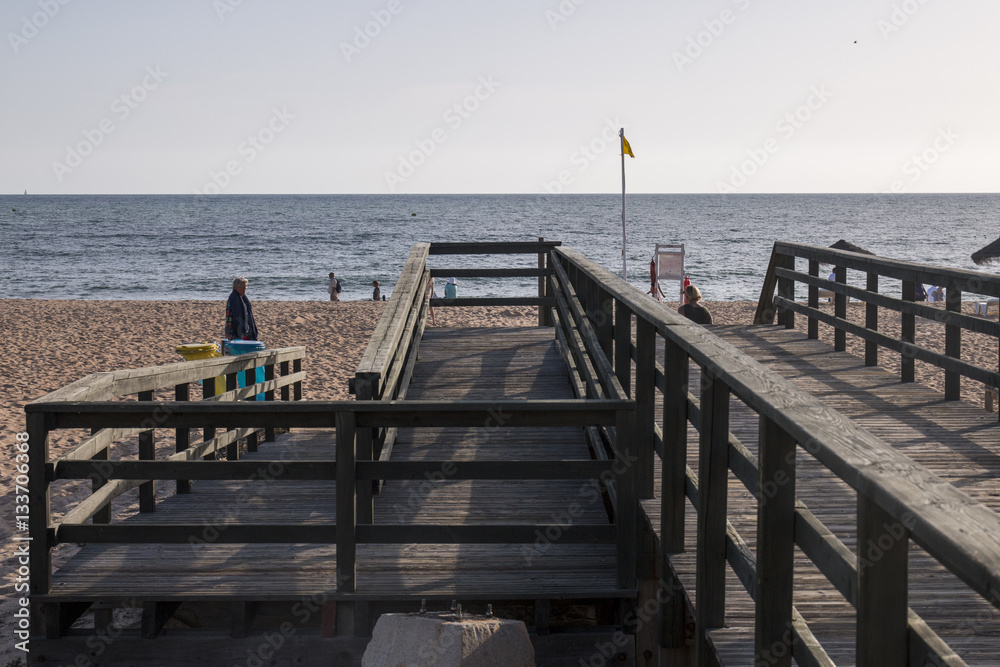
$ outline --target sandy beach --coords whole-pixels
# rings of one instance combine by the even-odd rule
[[[110,301],[0,300],[0,345],[7,360],[0,395],[0,442],[11,464],[16,433],[24,430],[24,404],[90,373],[125,368],[135,368],[181,361],[174,349],[177,344],[221,339],[225,302],[189,301],[158,302]],[[303,345],[307,347],[305,399],[349,400],[347,385],[384,308],[384,302],[259,302],[253,302],[261,337],[269,348]],[[11,539],[14,520],[13,467],[5,464],[0,470],[4,490],[0,528],[4,600],[0,609],[0,627],[4,636],[0,664],[17,655],[12,646],[10,622],[11,596],[17,566]],[[537,324],[536,311],[530,308],[435,308],[437,326],[520,326]],[[963,358],[990,368],[997,368],[997,342],[963,331]],[[719,302],[707,304],[718,325],[750,325],[756,302]],[[919,323],[916,343],[943,352],[944,325]],[[85,489],[53,493],[53,512],[59,514],[85,495]],[[943,389],[943,372],[917,363],[917,380],[939,390]],[[963,386],[963,398],[982,404],[982,386],[968,381]],[[899,318],[884,315],[880,330],[898,336]],[[849,319],[863,323],[864,311],[862,304],[850,304]],[[882,351],[884,367],[898,370],[898,356]],[[848,336],[849,351],[863,357],[863,343]],[[821,338],[832,343],[832,329],[821,327]],[[56,440],[52,448],[53,456],[68,445]],[[797,317],[797,328],[805,329],[805,318]],[[60,553],[57,562],[70,554],[68,550]]]

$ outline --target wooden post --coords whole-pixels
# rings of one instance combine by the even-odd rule
[[[357,485],[357,522],[361,524],[371,524],[373,520],[373,484],[369,480]],[[356,401],[363,401],[377,400],[377,389],[380,383],[381,379],[378,373],[358,373],[355,377]],[[355,459],[361,461],[372,461],[374,454],[374,428],[362,428],[357,430],[355,450]]]
[[[655,380],[656,345],[656,331],[652,323],[640,316],[637,321],[637,353],[635,397],[636,403],[635,421],[636,425],[637,471],[637,491],[639,499],[649,499],[654,497],[654,457],[656,456],[654,442],[655,406],[656,393]]]
[[[814,317],[810,315],[807,320],[807,337],[812,340],[818,339],[818,320]],[[808,289],[808,306],[815,309],[819,307],[819,296],[818,298],[819,288],[811,284]],[[808,265],[809,276],[819,277],[819,260],[809,260]]]
[[[179,453],[185,451],[190,445],[190,428],[177,428],[175,431],[175,451]],[[190,392],[188,383],[175,385],[175,400],[179,402],[185,402],[190,400]],[[177,479],[176,482],[176,494],[189,493],[191,488],[190,480]],[[110,510],[110,503],[108,507]]]
[[[666,378],[666,389],[663,399],[663,420],[662,435],[663,441],[661,511],[661,550],[665,555],[683,552],[685,531],[687,444],[688,422],[689,363],[688,354],[672,340],[666,339],[663,365]]]
[[[203,400],[215,396],[215,378],[202,379],[202,390]],[[215,427],[205,426],[203,429],[203,440],[206,441],[213,439],[216,431]],[[215,452],[205,454],[204,460],[214,460],[217,458]]]
[[[713,377],[702,368],[699,455],[696,579],[697,602],[695,611],[696,629],[695,643],[696,663],[700,665],[708,664],[713,650],[709,643],[707,633],[712,629],[723,627],[725,620],[726,523],[728,479],[729,388],[720,379]]]
[[[636,586],[637,555],[637,527],[638,505],[636,493],[636,474],[637,468],[636,449],[634,445],[635,417],[633,411],[619,410],[616,417],[615,461],[613,467],[616,482],[617,504],[615,519],[617,527],[618,588],[631,589]]]
[[[358,491],[362,487],[371,488],[369,482],[358,486],[356,475],[356,443],[358,435],[370,429],[356,429],[356,415],[352,412],[338,412],[336,416],[336,459],[337,463],[336,502],[336,545],[337,593],[352,593],[356,591],[356,536]],[[337,602],[337,634],[354,635],[354,611],[353,604],[349,602]]]
[[[767,664],[779,667],[791,667],[792,661],[791,629],[792,621],[794,558],[795,485],[795,441],[769,418],[761,416],[759,431],[759,489],[757,525],[755,644],[755,664]]]
[[[790,301],[794,301],[794,292],[795,280],[783,277],[778,279],[777,284],[778,295]],[[795,313],[792,309],[781,308],[778,315],[779,323],[783,325],[785,329],[790,329],[794,328],[794,323]],[[795,257],[791,255],[780,255],[778,264],[784,268],[794,271],[795,265]]]
[[[595,283],[594,296],[595,311],[592,319],[597,337],[605,357],[609,360],[613,360],[614,326],[613,320],[614,308],[614,298],[599,284]]]
[[[845,294],[836,293],[834,297],[834,302],[835,316],[839,319],[846,319],[848,298]],[[834,347],[835,351],[846,351],[846,331],[836,326],[834,333]],[[834,270],[836,282],[843,284],[847,282],[846,268],[838,265]]]
[[[962,291],[957,287],[949,283],[946,290],[946,308],[948,315],[945,320],[945,355],[959,360],[961,356],[961,346],[962,328],[954,322],[953,313],[961,314]],[[945,370],[945,399],[954,401],[961,400],[961,372]]]
[[[139,433],[138,438],[138,459],[143,460],[155,460],[155,451],[154,430],[150,429]],[[139,512],[155,512],[155,479],[139,485]],[[145,391],[138,394],[138,401],[153,401],[153,391]]]
[[[92,519],[92,524],[106,524],[111,522],[111,505],[110,502],[95,513]],[[109,457],[109,447],[106,446],[90,458],[95,461],[107,461]],[[95,476],[92,480],[92,493],[96,492],[105,485],[107,481]],[[97,434],[101,429],[97,427],[91,429],[91,435]]]
[[[264,436],[265,442],[271,442],[275,440],[275,428],[273,424],[271,424],[265,427]],[[274,364],[269,364],[265,366],[265,381],[273,381],[275,378],[275,371]],[[275,392],[273,389],[265,392],[265,401],[273,402],[275,399]]]
[[[632,360],[631,355],[632,338],[631,333],[632,310],[623,301],[615,300],[614,338],[614,371],[624,391],[631,397]]]
[[[239,454],[239,444],[238,440],[226,445],[226,454],[227,460],[233,461],[238,460]],[[237,377],[238,373],[230,373],[226,375],[226,388],[227,392],[233,391],[238,388],[238,382]]]
[[[39,412],[29,412],[26,416],[26,431],[28,435],[29,455],[28,469],[30,514],[27,518],[28,532],[24,531],[23,524],[17,524],[18,529],[11,538],[11,543],[30,544],[29,558],[30,594],[35,595],[48,595],[51,591],[51,550],[54,545],[49,529],[51,524],[50,486],[46,474],[46,469],[49,458],[49,433],[46,423],[46,414]]]
[[[857,643],[856,658],[858,667],[905,667],[908,663],[908,609],[907,580],[909,531],[903,524],[897,521],[871,499],[858,492],[858,550]]]
[[[872,331],[878,331],[878,308],[877,304],[866,302],[866,328]],[[873,341],[865,341],[865,366],[878,366],[878,343]],[[879,288],[879,274],[874,272],[867,272],[866,290],[872,292],[878,292]]]
[[[541,305],[538,305],[538,327],[552,326],[549,308]],[[547,277],[543,275],[538,277],[538,297],[543,298],[547,296]],[[547,253],[543,250],[538,252],[537,261],[537,266],[540,271],[546,269],[546,259]],[[544,242],[544,237],[538,237],[538,242]]]
[[[293,383],[293,400],[297,401],[301,401],[303,397],[303,389],[301,380]],[[298,373],[302,372],[303,360],[301,358],[293,360],[293,372]]]
[[[915,340],[915,316],[911,313],[903,312],[901,316],[901,339],[904,344],[901,356],[901,383],[915,382],[915,360],[912,353],[908,353],[906,343],[913,344]],[[908,302],[914,302],[916,285],[914,281],[904,281],[902,283],[902,300]]]

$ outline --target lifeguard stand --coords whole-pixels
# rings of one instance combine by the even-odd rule
[[[685,275],[684,268],[685,248],[684,244],[656,244],[654,253],[658,288],[665,294],[668,293],[658,286],[661,280],[675,280],[679,281],[678,295],[679,301],[683,302],[683,282]]]

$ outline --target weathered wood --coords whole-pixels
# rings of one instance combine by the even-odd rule
[[[807,283],[808,287],[808,304],[810,308],[818,309],[819,305],[819,287],[813,283]],[[809,316],[807,323],[807,331],[809,339],[818,339],[818,322],[815,317]],[[811,258],[808,262],[808,268],[809,276],[815,279],[819,279],[819,262]]]
[[[73,461],[61,463],[57,469],[56,479],[85,479],[106,480],[110,479],[141,480],[153,479],[158,480],[182,479],[199,480],[243,480],[266,479],[297,480],[336,480],[336,463],[331,461],[228,460],[222,461],[175,460],[136,461],[116,460],[95,464]]]
[[[908,615],[907,573],[908,569],[908,531],[904,524],[880,508],[874,500],[858,493],[858,542],[857,659],[859,667],[903,667],[909,664],[907,657],[908,639],[907,621]]]
[[[625,391],[629,392],[631,388],[632,368],[632,312],[624,302],[615,299],[614,328],[614,356],[613,360],[614,370],[620,384]]]
[[[431,298],[428,302],[431,307],[460,307],[469,306],[510,307],[552,307],[556,305],[555,300],[549,297],[456,297],[454,298]]]
[[[689,363],[688,357],[684,350],[673,341],[667,340],[665,344],[663,365],[666,384],[663,393],[663,435],[661,510],[662,523],[661,528],[663,558],[670,554],[684,551],[686,488],[685,468],[687,457],[687,406]]]
[[[619,573],[619,588],[634,588],[634,543],[617,539],[622,531],[614,526],[579,524],[567,528],[559,524],[533,524],[434,525],[430,524],[383,525],[358,524],[356,528],[358,542],[372,544],[534,544],[540,534],[559,534],[559,544],[617,544],[620,550],[623,546],[633,558],[619,558],[619,568],[632,572],[630,585],[626,574],[624,584]]]
[[[139,512],[155,512],[156,481],[150,480],[139,485]],[[138,455],[140,460],[155,460],[155,453],[154,430],[150,429],[140,432],[138,436]],[[145,391],[138,394],[138,401],[149,402],[153,400],[153,391]],[[152,424],[156,420],[149,420]]]
[[[518,461],[382,461],[357,463],[357,480],[375,479],[396,480],[424,480],[445,469],[450,480],[524,480],[595,479],[611,471],[611,463],[604,461],[580,460],[562,460],[556,461],[540,460]]]
[[[185,451],[190,445],[190,428],[179,428],[175,430],[175,451],[179,453]],[[180,402],[184,402],[190,400],[189,389],[189,385],[186,383],[175,386],[175,401]],[[175,486],[176,493],[190,493],[190,480],[178,479]]]
[[[774,656],[773,665],[791,667],[792,652],[790,644],[785,652],[778,649],[787,643],[787,633],[792,624],[795,531],[795,442],[766,418],[760,418],[759,494],[757,517],[756,602],[755,655],[759,661],[766,652]]]
[[[834,297],[834,315],[839,320],[846,320],[847,314],[847,298],[844,294],[837,291]],[[846,332],[840,327],[836,327],[834,334],[834,347],[835,351],[846,351]],[[843,266],[839,265],[834,267],[834,273],[836,282],[842,284],[847,282],[847,269]]]
[[[447,255],[460,254],[475,255],[486,254],[490,255],[497,254],[535,254],[539,252],[547,252],[562,244],[558,241],[547,241],[543,242],[435,242],[430,244],[429,255]]]
[[[779,296],[789,301],[794,301],[794,281],[782,277],[778,273],[777,290]],[[788,329],[794,328],[794,311],[783,308],[779,306],[778,311],[778,323]],[[788,269],[794,270],[795,266],[795,260],[794,256],[788,255],[779,255],[776,262],[776,268],[779,266]]]
[[[698,597],[695,610],[696,626],[695,649],[697,662],[702,665],[712,652],[708,642],[708,631],[725,625],[726,526],[729,414],[729,388],[721,378],[709,375],[702,378],[700,439],[699,446],[697,562],[696,587]]]
[[[878,305],[867,301],[865,309],[865,327],[872,331],[878,331],[879,328]],[[874,341],[866,341],[865,346],[865,362],[866,366],[878,366],[878,344]],[[877,293],[879,288],[879,275],[874,272],[868,272],[866,280],[866,288],[868,292]]]
[[[337,515],[338,529],[336,533],[337,549],[337,587],[339,591],[351,592],[355,590],[356,582],[356,568],[357,482],[355,469],[356,455],[356,439],[358,434],[353,413],[347,412],[337,414],[336,435],[336,456],[339,463],[337,481]]]
[[[655,383],[656,341],[655,328],[643,318],[637,322],[637,332],[636,343],[637,353],[635,398],[636,402],[635,423],[635,451],[637,471],[637,494],[640,499],[654,498],[654,439],[656,391]]]
[[[180,602],[144,602],[142,608],[141,635],[143,639],[152,639],[156,637],[173,614],[180,606]]]
[[[909,346],[913,346],[915,339],[915,318],[913,314],[904,311],[901,316],[901,339],[903,346],[901,350],[900,366],[901,370],[901,382],[910,383],[915,382],[915,370],[914,357]],[[903,280],[902,285],[902,300],[912,302],[915,298],[915,283],[911,280]]]
[[[777,244],[775,244],[770,257],[768,266],[765,271],[763,282],[753,323],[756,324],[773,324],[776,312],[773,299],[777,282],[775,270],[779,263],[779,254],[777,251]]]
[[[446,278],[450,277],[461,278],[473,278],[478,277],[497,278],[520,277],[538,277],[541,282],[544,277],[552,275],[552,271],[541,265],[537,268],[484,268],[429,268],[430,275],[435,278]],[[539,253],[541,257],[546,253]]]
[[[960,360],[962,344],[962,329],[954,320],[954,314],[961,314],[962,294],[960,290],[949,285],[946,290],[945,343],[945,354],[949,357]],[[957,371],[945,369],[945,400],[961,400],[961,374]]]

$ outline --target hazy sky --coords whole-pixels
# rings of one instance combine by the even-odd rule
[[[621,185],[618,128],[623,127],[637,158],[625,158],[630,192],[993,192],[1000,182],[1000,8],[996,0],[713,0],[709,1],[507,0],[500,2],[413,0],[320,1],[316,0],[5,0],[0,7],[4,136],[0,157],[0,192],[65,193],[470,193],[619,192]]]

